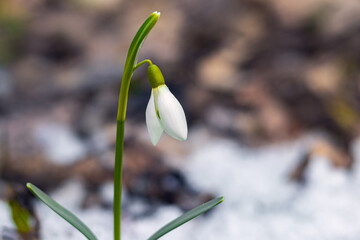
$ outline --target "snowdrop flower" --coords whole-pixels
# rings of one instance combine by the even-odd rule
[[[188,131],[186,119],[183,108],[179,102],[175,97],[170,91],[166,85],[162,74],[160,70],[156,65],[153,64],[148,67],[148,73],[149,81],[152,87],[151,96],[146,109],[146,123],[147,127],[151,140],[152,144],[155,146],[158,142],[164,130],[168,135],[174,138],[181,141],[186,140]]]

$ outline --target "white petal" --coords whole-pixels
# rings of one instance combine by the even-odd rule
[[[151,140],[152,144],[155,146],[158,142],[162,134],[164,128],[162,126],[156,113],[155,106],[154,97],[154,95],[152,90],[151,96],[146,109],[146,123],[147,127]]]
[[[163,86],[158,87],[159,93],[157,101],[157,105],[160,117],[160,120],[166,132],[171,136],[176,139],[181,140],[186,140],[188,131],[186,119],[184,111],[180,103],[175,97],[169,90],[166,85],[161,85]]]

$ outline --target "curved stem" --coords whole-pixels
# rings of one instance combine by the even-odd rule
[[[147,63],[150,65],[152,65],[152,61],[148,59],[146,59],[142,61],[134,66],[133,70],[135,71],[135,70],[144,64]]]
[[[117,120],[116,146],[115,149],[115,161],[114,184],[114,205],[113,209],[114,213],[114,240],[121,240],[121,205],[122,173],[123,152],[124,142],[124,132],[126,113],[128,94],[131,78],[134,71],[136,67],[136,59],[140,48],[146,37],[154,26],[158,20],[160,13],[154,12],[147,18],[138,31],[133,40],[130,46],[125,64],[121,85],[119,97]],[[140,66],[146,62],[142,61],[144,62]]]

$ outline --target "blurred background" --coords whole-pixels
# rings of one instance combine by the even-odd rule
[[[149,58],[162,69],[167,85],[183,105],[189,125],[189,136],[187,142],[177,142],[164,134],[156,148],[151,145],[145,123],[145,109],[151,93],[144,66],[135,71],[131,85],[125,134],[123,220],[123,237],[128,240],[144,240],[165,223],[186,211],[216,196],[225,195],[225,202],[207,214],[187,224],[163,238],[172,240],[189,239],[242,239],[246,240],[273,239],[355,240],[360,238],[360,154],[360,145],[356,142],[359,131],[360,93],[360,0],[196,0],[0,0],[0,240],[35,239],[56,240],[85,238],[67,223],[38,201],[25,188],[25,182],[32,182],[79,216],[102,239],[112,239],[112,196],[117,103],[123,67],[130,42],[143,21],[154,11],[161,11],[161,17],[140,51],[139,60]]]

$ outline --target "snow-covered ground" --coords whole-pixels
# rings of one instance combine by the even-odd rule
[[[5,203],[6,202],[0,201],[0,239],[2,240],[1,236],[2,236],[6,228],[14,228],[14,225],[11,219],[11,215],[9,210],[9,206]]]
[[[221,239],[238,240],[267,240],[355,240],[360,239],[360,167],[355,165],[354,171],[350,174],[340,169],[333,168],[326,159],[319,156],[311,161],[307,174],[307,181],[305,185],[301,186],[288,181],[289,172],[298,162],[299,158],[314,140],[316,136],[305,136],[297,141],[255,149],[247,148],[226,139],[209,140],[205,143],[196,146],[188,155],[184,168],[184,173],[192,184],[199,190],[225,196],[225,201],[206,216],[197,218],[171,233],[163,237],[164,240],[182,240],[186,239],[197,240],[217,240]],[[51,195],[57,200],[73,211],[90,226],[98,237],[103,240],[112,238],[112,212],[96,208],[81,211],[78,207],[84,193],[82,183],[73,180]],[[135,219],[126,216],[123,223],[123,238],[127,240],[144,240],[165,223],[181,214],[180,210],[175,206],[164,206],[153,215],[145,218]],[[85,239],[81,234],[77,232],[67,223],[42,204],[38,203],[37,209],[42,221],[42,235],[44,240]],[[0,202],[0,226],[12,227],[8,214],[4,214],[5,205]],[[356,159],[360,162],[360,144],[356,144],[354,154]],[[111,199],[111,186],[106,186],[103,191],[107,198]],[[130,209],[142,208],[142,202],[131,202]]]

